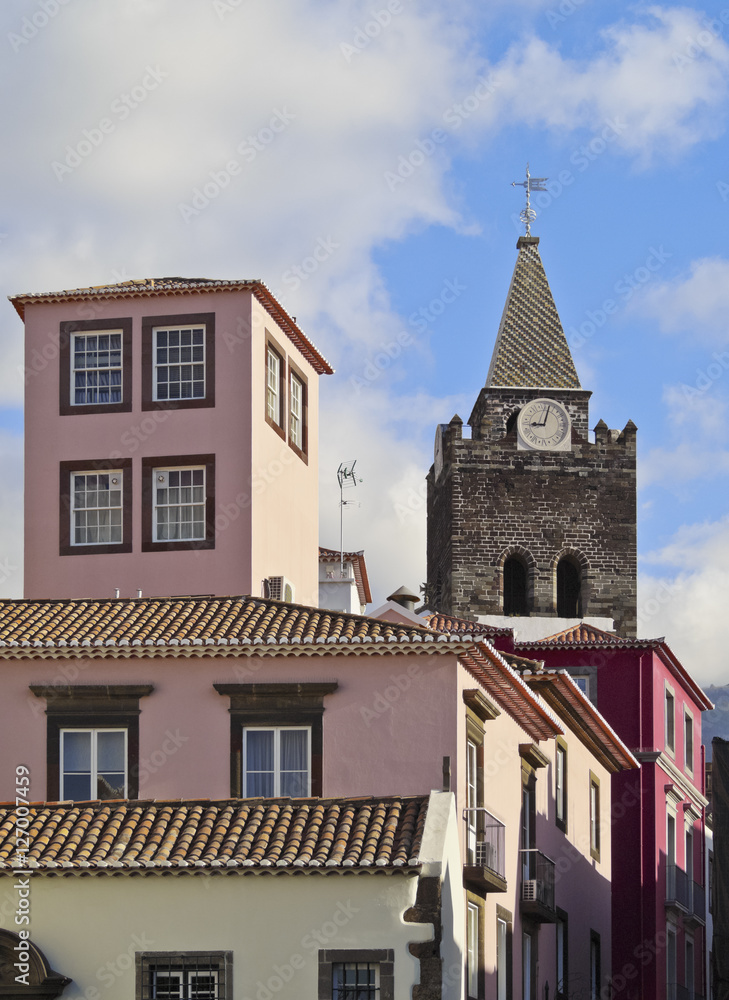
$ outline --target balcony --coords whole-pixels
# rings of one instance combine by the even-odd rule
[[[689,881],[689,909],[687,913],[684,917],[684,924],[690,926],[706,925],[706,898],[705,887],[695,882]]]
[[[691,912],[691,884],[686,872],[676,865],[666,865],[666,887],[665,906],[684,914]]]
[[[527,849],[520,851],[522,866],[521,901],[520,909],[522,916],[527,915],[540,922],[556,922],[555,899],[554,887],[555,883],[555,863],[541,852],[535,849]]]
[[[671,982],[666,984],[666,996],[667,1000],[704,1000],[703,996],[686,986],[681,984]]]
[[[467,829],[467,856],[464,868],[464,884],[482,892],[507,892],[507,885],[505,871],[505,826],[483,807],[464,809],[463,814]]]

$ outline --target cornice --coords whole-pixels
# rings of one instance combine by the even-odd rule
[[[642,763],[654,763],[660,766],[673,783],[679,787],[684,797],[688,798],[701,808],[706,808],[709,804],[708,800],[700,791],[679,769],[662,750],[633,750],[633,755]]]

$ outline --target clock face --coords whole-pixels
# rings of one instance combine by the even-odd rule
[[[530,402],[520,410],[517,423],[518,435],[518,444],[521,449],[544,450],[569,450],[571,438],[571,425],[569,415],[562,405],[551,399],[541,398]]]

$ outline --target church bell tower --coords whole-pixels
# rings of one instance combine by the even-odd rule
[[[626,636],[636,633],[636,426],[630,420],[622,431],[610,430],[601,419],[594,428],[594,440],[590,440],[588,404],[591,393],[582,389],[538,251],[539,239],[531,236],[528,232],[517,241],[517,259],[486,380],[468,421],[470,436],[457,415],[436,429],[434,463],[428,475],[427,600],[431,609],[459,617],[512,624],[518,628],[517,618],[549,618],[541,634],[547,635],[579,619],[591,619]]]

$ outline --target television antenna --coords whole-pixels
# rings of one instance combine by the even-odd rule
[[[344,499],[344,491],[345,489],[354,487],[363,480],[355,475],[356,460],[352,460],[341,463],[337,471],[337,476],[340,489],[340,579],[343,579],[343,512],[345,505],[352,506],[359,505],[357,501]]]

